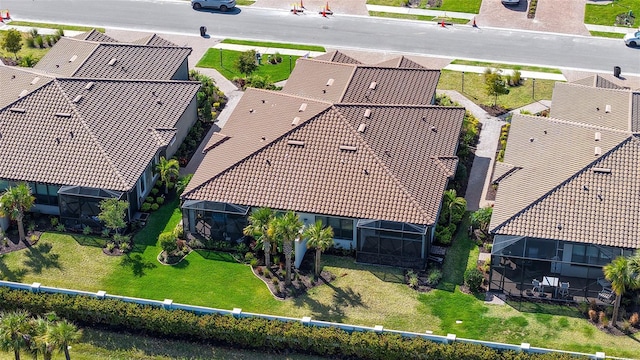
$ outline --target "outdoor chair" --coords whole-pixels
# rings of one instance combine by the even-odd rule
[[[532,282],[533,287],[532,291],[535,292],[544,292],[543,287],[540,281],[536,279],[533,279]]]
[[[615,293],[612,292],[607,289],[603,289],[605,290],[600,291],[598,295],[598,299],[604,302],[611,303],[612,303],[615,298]]]
[[[570,285],[569,282],[561,282],[560,285],[559,293],[561,297],[567,297],[569,294],[569,289]]]

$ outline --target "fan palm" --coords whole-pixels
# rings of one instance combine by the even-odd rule
[[[31,328],[32,332],[31,337],[30,348],[31,352],[36,359],[38,354],[42,354],[45,360],[51,360],[53,352],[53,346],[50,342],[47,334],[52,323],[47,319],[40,317],[38,317],[31,322]]]
[[[455,189],[451,189],[444,192],[444,206],[448,209],[449,215],[449,225],[452,221],[452,216],[454,211],[460,211],[460,209],[463,213],[466,209],[467,204],[466,200],[462,197],[458,197]]]
[[[265,267],[270,268],[271,264],[270,259],[271,245],[271,241],[269,229],[270,224],[274,218],[274,214],[273,210],[267,207],[262,207],[253,210],[248,219],[249,224],[243,229],[243,233],[248,236],[252,236],[256,240],[258,244],[262,244],[262,249],[264,250],[265,260]]]
[[[603,270],[605,277],[611,284],[611,288],[616,294],[616,298],[612,318],[612,325],[615,326],[616,324],[621,298],[624,293],[629,289],[637,287],[638,281],[628,258],[623,256],[621,256],[616,258],[610,263],[604,266]]]
[[[49,330],[47,334],[49,341],[55,349],[57,349],[65,354],[66,360],[70,360],[69,345],[78,342],[82,336],[82,331],[78,329],[75,325],[65,320],[57,322],[55,325],[49,327]]]
[[[175,159],[168,159],[168,160],[164,157],[160,157],[159,163],[156,164],[155,173],[159,174],[160,180],[165,186],[165,193],[169,194],[168,193],[169,189],[169,185],[179,176],[179,162]]]
[[[20,360],[20,351],[27,347],[27,340],[30,336],[29,332],[30,328],[28,312],[23,311],[18,311],[14,312],[6,313],[0,317],[0,349],[4,351],[13,351],[16,360]]]
[[[29,210],[34,205],[35,197],[32,195],[30,187],[25,183],[21,183],[14,187],[10,187],[4,192],[0,198],[0,214],[4,216],[8,216],[18,223],[19,237],[22,242],[26,239],[23,222],[25,212]]]
[[[316,252],[315,257],[315,273],[317,277],[320,273],[320,261],[321,253],[325,251],[333,245],[334,241],[333,237],[334,237],[333,229],[329,226],[323,228],[322,222],[318,219],[313,225],[306,228],[302,234],[303,238],[307,239],[307,248],[315,248]]]
[[[273,226],[272,230],[275,236],[282,240],[282,244],[283,252],[285,256],[285,262],[286,274],[285,285],[291,285],[291,258],[293,250],[293,243],[298,236],[303,225],[296,213],[290,210],[283,215],[273,220]]]

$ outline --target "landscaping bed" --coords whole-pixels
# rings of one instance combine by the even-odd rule
[[[322,271],[317,278],[314,274],[307,271],[301,271],[298,269],[293,269],[292,274],[293,279],[290,286],[285,286],[285,274],[283,269],[279,266],[272,266],[268,269],[263,265],[252,268],[253,274],[263,281],[266,285],[271,293],[278,299],[283,300],[297,297],[305,293],[310,289],[314,287],[327,284],[335,279],[335,275],[327,271]]]

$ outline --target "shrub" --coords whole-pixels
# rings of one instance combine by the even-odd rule
[[[482,272],[476,268],[471,269],[467,269],[464,274],[464,282],[469,288],[473,292],[477,292],[480,290],[482,283],[484,279]]]
[[[29,232],[33,232],[35,230],[36,226],[36,224],[32,221],[30,221],[27,227],[27,231]]]
[[[44,46],[44,38],[40,35],[39,35],[35,37],[34,40],[36,47],[43,48]]]
[[[593,309],[589,309],[588,312],[589,319],[594,323],[597,323],[598,321],[598,313],[597,311]]]
[[[38,60],[31,55],[24,55],[20,60],[19,65],[22,67],[33,67],[36,65],[37,61]]]
[[[83,229],[83,234],[86,235],[90,235],[92,232],[92,230],[90,226],[84,226]]]
[[[252,268],[255,268],[258,264],[258,259],[254,258],[250,260],[249,263]]]
[[[636,312],[634,312],[631,316],[629,320],[630,324],[635,327],[637,327],[640,322],[639,314]]]
[[[56,231],[60,232],[64,232],[66,230],[64,224],[59,224],[55,227]]]
[[[151,203],[146,202],[142,204],[141,209],[142,212],[149,212],[151,208]]]
[[[159,206],[160,205],[164,204],[165,200],[166,199],[162,196],[160,196],[156,198],[156,202]]]
[[[120,250],[121,250],[126,253],[127,252],[131,249],[131,246],[129,242],[121,242],[118,246]]]
[[[159,209],[159,205],[156,203],[154,203],[150,205],[151,212],[152,211],[157,211]]]
[[[270,269],[265,269],[265,270],[264,274],[265,278],[270,279],[272,276],[270,271],[268,270]]]
[[[251,252],[246,252],[245,257],[245,261],[248,262],[253,259],[255,259],[255,257],[253,253]]]
[[[176,238],[180,238],[182,237],[184,233],[184,229],[182,224],[180,223],[178,224],[177,224],[173,231],[173,236]]]
[[[408,284],[411,288],[415,289],[418,287],[419,283],[418,277],[416,273],[414,271],[410,270],[407,272],[407,276],[408,280],[407,279]]]
[[[49,47],[53,46],[53,45],[55,42],[52,36],[50,35],[46,35],[44,40],[48,46]]]
[[[154,198],[152,196],[148,196],[145,198],[145,202],[152,203],[154,202]]]
[[[159,193],[160,190],[157,188],[155,187],[151,189],[151,193],[154,197],[155,196]]]
[[[609,324],[609,320],[605,312],[601,311],[600,311],[598,315],[598,320],[599,322],[602,326],[607,327]]]
[[[25,39],[26,45],[31,48],[35,48],[35,39],[33,37],[29,37]]]
[[[56,40],[57,42],[60,38],[65,36],[64,34],[64,30],[62,28],[58,28],[55,33],[54,38],[55,36]]]
[[[442,278],[442,274],[441,270],[437,269],[430,269],[428,273],[426,283],[430,286],[436,286]]]
[[[50,220],[51,226],[55,227],[56,226],[59,224],[59,219],[56,217],[52,217]]]
[[[514,85],[515,86],[519,86],[521,83],[521,72],[518,70],[514,70],[511,78]]]
[[[264,271],[262,267],[258,266],[257,265],[256,270],[259,275],[263,275]]]
[[[130,241],[130,237],[126,235],[116,234],[114,234],[113,239],[116,244],[128,243]]]
[[[107,228],[106,228],[101,231],[101,236],[107,238],[110,236],[110,230]]]
[[[278,279],[274,277],[273,279],[272,277],[272,282],[274,285],[278,285],[279,283]]]
[[[627,320],[625,320],[622,322],[621,329],[625,334],[629,334],[632,332],[632,328],[631,323]]]
[[[115,249],[116,245],[115,243],[111,242],[110,242],[106,244],[106,247],[107,251],[111,252]]]

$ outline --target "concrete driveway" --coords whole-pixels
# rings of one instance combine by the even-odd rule
[[[506,6],[502,4],[500,0],[483,0],[481,6],[480,13],[476,19],[478,26],[483,26],[529,30],[582,35],[590,35],[583,22],[586,0],[538,0],[536,13],[534,19],[527,19],[527,11],[529,4],[527,0],[521,0],[519,5],[511,6]]]

